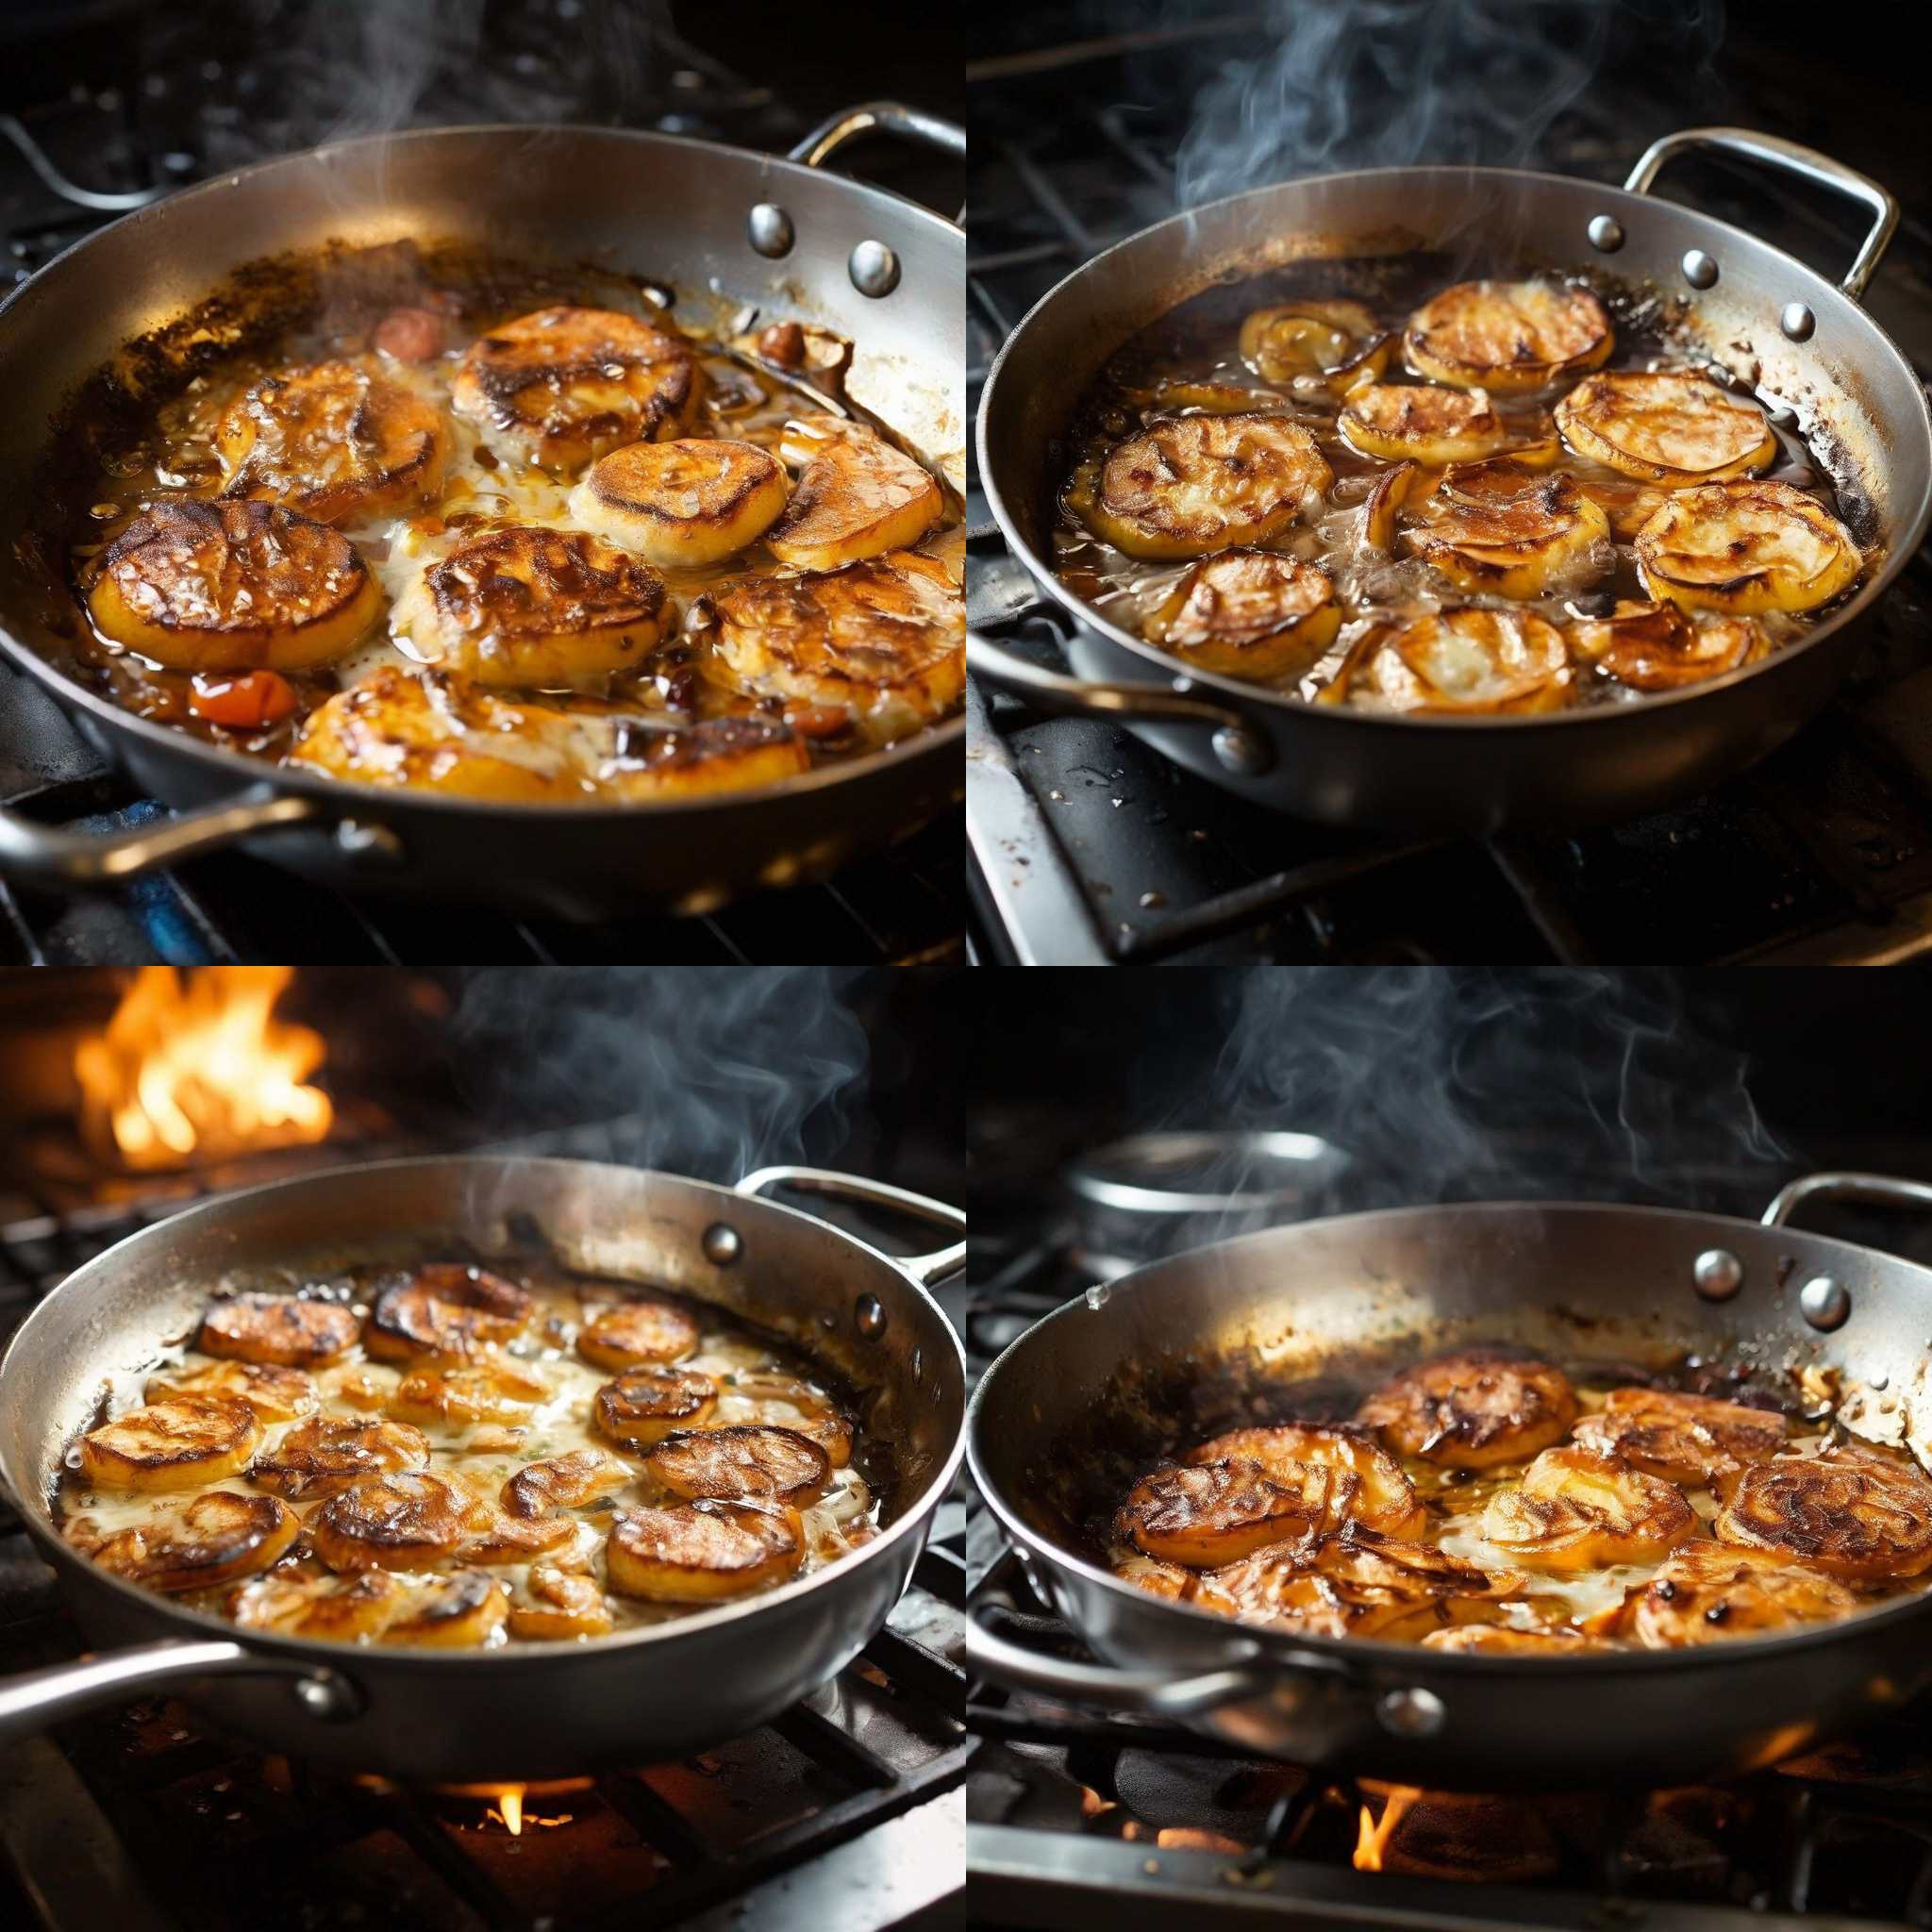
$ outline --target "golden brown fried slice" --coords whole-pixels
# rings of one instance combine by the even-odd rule
[[[511,1636],[530,1641],[564,1641],[609,1634],[615,1624],[612,1610],[595,1576],[588,1572],[538,1561],[532,1564],[525,1578],[511,1591],[508,1625]]]
[[[1699,1539],[1675,1549],[1636,1600],[1628,1620],[1634,1641],[1648,1648],[1674,1648],[1768,1633],[1842,1617],[1858,1607],[1858,1598],[1840,1582],[1784,1557]]]
[[[1635,548],[1643,582],[1653,596],[1685,608],[1743,615],[1815,609],[1849,588],[1862,570],[1862,558],[1851,535],[1824,506],[1787,483],[1760,480],[1706,484],[1675,493],[1652,516],[1637,536]]]
[[[781,1505],[707,1500],[674,1508],[647,1508],[625,1513],[611,1528],[605,1551],[608,1586],[623,1594],[659,1602],[698,1604],[738,1597],[780,1583],[798,1570],[804,1556],[804,1534],[797,1511]]]
[[[1563,1656],[1615,1653],[1621,1646],[1608,1641],[1558,1625],[1530,1630],[1488,1624],[1474,1624],[1431,1632],[1421,1640],[1426,1648],[1461,1654],[1492,1655],[1541,1655]]]
[[[511,1360],[496,1357],[450,1367],[425,1366],[413,1369],[404,1377],[388,1406],[390,1415],[403,1422],[445,1428],[481,1424],[516,1424],[529,1421],[536,1408],[555,1392],[549,1382]]]
[[[248,1403],[231,1396],[172,1396],[140,1407],[84,1435],[78,1444],[81,1470],[88,1482],[104,1487],[150,1491],[198,1488],[234,1474],[245,1468],[262,1441],[263,1424]]]
[[[1542,280],[1509,282],[1481,280],[1455,285],[1429,300],[1409,318],[1403,341],[1409,368],[1429,379],[1465,388],[1485,387],[1499,392],[1524,391],[1543,387],[1561,376],[1593,369],[1607,360],[1615,343],[1610,321],[1599,299],[1580,286]]]
[[[1789,1426],[1783,1414],[1704,1396],[1637,1388],[1611,1390],[1602,1410],[1583,1417],[1574,1430],[1574,1442],[1599,1455],[1613,1456],[1644,1472],[1688,1487],[1706,1487],[1720,1496],[1727,1495],[1746,1465],[1770,1458],[1783,1447]]]
[[[408,1594],[405,1584],[382,1570],[343,1576],[297,1573],[261,1576],[242,1586],[226,1600],[226,1612],[240,1626],[289,1637],[351,1642],[375,1638],[400,1614]]]
[[[1454,607],[1419,617],[1401,626],[1373,627],[1359,641],[1337,678],[1321,693],[1321,702],[1337,703],[1347,697],[1392,710],[1462,713],[1537,713],[1563,707],[1574,695],[1575,675],[1562,632],[1534,611]]]
[[[1235,1604],[1242,1619],[1315,1636],[1409,1639],[1463,1616],[1482,1615],[1491,1602],[1519,1591],[1524,1579],[1511,1573],[1492,1573],[1452,1557],[1431,1544],[1381,1536],[1357,1524],[1311,1542],[1268,1549],[1214,1572],[1208,1581]]]
[[[269,1567],[289,1551],[301,1526],[296,1515],[277,1499],[216,1489],[186,1501],[158,1505],[142,1523],[103,1537],[95,1531],[92,1519],[83,1517],[69,1526],[67,1539],[108,1572],[158,1591],[180,1591],[213,1587]]]
[[[791,1375],[760,1371],[739,1374],[728,1379],[729,1392],[761,1404],[761,1418],[808,1437],[824,1450],[833,1469],[844,1468],[850,1463],[853,1437],[852,1427],[829,1395]]]
[[[519,525],[474,535],[422,573],[397,599],[393,622],[421,659],[489,686],[590,687],[640,664],[665,634],[671,610],[664,579],[642,561],[586,533]]]
[[[452,387],[453,408],[546,469],[569,473],[624,443],[676,437],[692,427],[704,390],[703,374],[684,338],[632,316],[607,310],[558,306],[538,311],[493,329],[466,351]]]
[[[363,1332],[364,1346],[373,1357],[400,1360],[420,1355],[468,1356],[485,1347],[512,1341],[525,1329],[534,1307],[527,1291],[481,1268],[458,1263],[431,1263],[418,1267],[405,1279],[388,1285],[378,1295]]]
[[[491,1642],[503,1629],[508,1618],[508,1594],[503,1584],[476,1571],[460,1571],[406,1590],[398,1612],[381,1630],[382,1642],[441,1648],[475,1647]]]
[[[784,511],[788,491],[786,474],[777,459],[756,444],[727,440],[682,439],[665,442],[639,442],[614,450],[592,466],[569,498],[569,512],[577,525],[660,567],[691,567],[720,562],[753,544]]]
[[[335,1495],[363,1476],[425,1470],[430,1459],[430,1444],[418,1429],[402,1423],[357,1420],[330,1415],[312,1416],[283,1434],[273,1448],[258,1456],[248,1472],[255,1482],[291,1500],[308,1500]]]
[[[359,1476],[324,1503],[308,1522],[308,1540],[321,1559],[338,1573],[380,1568],[395,1570],[429,1570],[455,1552],[463,1537],[474,1500],[439,1476],[422,1472]]]
[[[1397,1374],[1360,1404],[1356,1420],[1376,1430],[1386,1444],[1400,1455],[1416,1457],[1449,1467],[1478,1469],[1524,1459],[1560,1439],[1575,1419],[1578,1402],[1563,1372],[1547,1363],[1474,1351],[1434,1358]]]
[[[1231,676],[1257,678],[1274,677],[1311,659],[1333,641],[1341,624],[1331,580],[1324,571],[1279,553],[1235,549],[1193,564],[1169,597],[1143,620],[1142,635],[1201,668]]]
[[[1718,1539],[1727,1544],[1780,1553],[1848,1584],[1874,1584],[1919,1575],[1932,1568],[1932,1482],[1913,1464],[1848,1447],[1817,1457],[1779,1457],[1749,1466],[1712,1527]]]
[[[457,1553],[462,1562],[486,1565],[528,1561],[535,1557],[554,1553],[575,1541],[578,1528],[575,1521],[563,1516],[534,1519],[510,1513],[485,1503],[473,1511],[469,1529]]]
[[[245,1293],[212,1301],[197,1332],[196,1346],[204,1353],[221,1357],[288,1368],[314,1369],[336,1360],[357,1341],[360,1324],[353,1309],[341,1303],[263,1293]]]
[[[1614,564],[1607,516],[1565,473],[1543,475],[1494,458],[1465,470],[1453,467],[1443,476],[1425,523],[1408,533],[1412,551],[1461,589],[1523,600],[1579,590],[1607,573]]]
[[[172,670],[188,673],[271,668],[284,672],[311,668],[341,655],[372,627],[382,606],[381,590],[353,547],[338,532],[278,506],[248,499],[218,502],[162,501],[139,513],[103,552],[88,598],[89,612],[102,635]]]
[[[1696,1531],[1697,1520],[1687,1500],[1674,1485],[1616,1459],[1576,1447],[1544,1449],[1526,1469],[1518,1486],[1499,1491],[1490,1501],[1483,1517],[1483,1536],[1527,1568],[1569,1572],[1655,1561]]]
[[[801,571],[829,571],[912,545],[941,520],[945,503],[938,483],[923,467],[865,425],[827,414],[809,414],[789,423],[780,450],[786,460],[803,468],[785,509],[765,533],[767,547],[780,562]]]
[[[1182,1566],[1135,1555],[1114,1562],[1111,1573],[1122,1580],[1159,1597],[1189,1604],[1224,1615],[1237,1615],[1239,1606],[1206,1575]]]
[[[717,1407],[718,1387],[711,1377],[699,1372],[668,1366],[651,1366],[626,1372],[598,1391],[593,1403],[593,1416],[600,1431],[622,1448],[647,1448],[674,1433],[701,1426]]]
[[[1779,452],[1777,438],[1756,405],[1729,394],[1706,375],[1681,373],[1616,372],[1596,374],[1576,386],[1556,408],[1556,423],[1572,450],[1625,475],[1675,489],[1747,475],[1774,463]]]
[[[642,1299],[624,1302],[600,1311],[579,1330],[575,1341],[577,1354],[588,1363],[615,1372],[646,1364],[677,1362],[696,1351],[700,1337],[697,1323],[683,1309],[668,1302]]]
[[[787,1428],[759,1424],[745,1424],[675,1434],[658,1442],[645,1457],[647,1470],[666,1488],[686,1498],[767,1498],[803,1507],[824,1494],[830,1482],[830,1461],[824,1449],[804,1435]]]
[[[1345,300],[1289,303],[1253,311],[1242,321],[1239,351],[1244,363],[1268,381],[1311,386],[1338,395],[1360,382],[1377,377],[1387,365],[1394,341],[1366,306]]]
[[[507,1479],[501,1490],[501,1504],[512,1514],[526,1518],[546,1517],[564,1509],[578,1507],[623,1489],[634,1476],[629,1465],[599,1449],[588,1448],[529,1463]]]
[[[1635,689],[1650,691],[1675,689],[1723,675],[1768,655],[1771,641],[1754,619],[1720,616],[1694,621],[1671,604],[1620,599],[1607,618],[1579,620],[1570,627],[1573,654]]]
[[[1160,1560],[1204,1569],[1228,1563],[1270,1544],[1304,1538],[1340,1513],[1341,1472],[1312,1464],[1280,1464],[1286,1484],[1245,1458],[1234,1457],[1206,1464],[1161,1468],[1134,1483],[1115,1518],[1115,1538]]]
[[[1324,1425],[1291,1424],[1230,1430],[1196,1447],[1183,1460],[1193,1465],[1239,1457],[1253,1462],[1291,1490],[1301,1486],[1300,1468],[1312,1464],[1333,1469],[1346,1478],[1333,1491],[1334,1512],[1320,1526],[1327,1530],[1341,1527],[1343,1520],[1353,1520],[1385,1535],[1407,1539],[1424,1533],[1431,1520],[1403,1470],[1366,1426],[1347,1424]]]
[[[1362,541],[1370,549],[1385,553],[1393,550],[1400,510],[1406,506],[1422,471],[1415,461],[1404,460],[1379,475],[1363,507]]]
[[[1412,385],[1373,384],[1350,392],[1339,413],[1336,425],[1346,441],[1360,454],[1398,461],[1406,459],[1434,465],[1480,459],[1509,448],[1524,439],[1502,421],[1484,393]]]
[[[180,1364],[150,1374],[143,1391],[146,1401],[154,1403],[175,1395],[232,1397],[245,1402],[264,1423],[283,1422],[314,1412],[321,1399],[312,1376],[298,1369],[239,1361],[219,1361],[193,1367]]]
[[[595,774],[601,789],[631,800],[670,798],[775,785],[810,768],[811,759],[804,741],[779,721],[768,718],[725,716],[661,728],[646,724],[627,731]]]
[[[751,696],[783,699],[788,705],[840,709],[874,742],[887,742],[943,715],[958,704],[964,682],[964,605],[958,585],[943,564],[918,552],[903,551],[819,575],[758,577],[722,587],[707,598],[694,622],[710,628],[717,663],[732,683]]]
[[[1077,482],[1068,502],[1099,537],[1132,556],[1149,558],[1186,558],[1233,547],[1266,543],[1319,503],[1334,477],[1308,430],[1284,416],[1248,413],[1186,416],[1158,423],[1115,446],[1100,464],[1096,476]]]
[[[449,455],[449,433],[438,408],[415,392],[351,361],[334,360],[261,378],[224,413],[214,438],[225,466],[225,495],[274,500],[326,525],[355,523],[436,499]]]

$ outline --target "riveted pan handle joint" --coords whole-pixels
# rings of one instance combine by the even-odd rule
[[[1707,127],[1684,130],[1657,141],[1641,158],[1624,183],[1627,192],[1645,194],[1665,163],[1678,154],[1710,148],[1750,159],[1775,170],[1790,174],[1861,203],[1873,215],[1873,224],[1839,288],[1855,301],[1861,297],[1889,245],[1901,216],[1898,202],[1881,184],[1816,150],[1773,135],[1734,127]]]
[[[20,814],[0,809],[0,875],[58,888],[105,888],[236,843],[256,834],[289,826],[316,824],[324,816],[321,808],[304,796],[256,787],[206,807],[112,833],[95,834],[42,825]]]
[[[1814,1200],[1846,1200],[1896,1208],[1932,1210],[1932,1184],[1856,1171],[1830,1171],[1800,1177],[1781,1189],[1760,1217],[1763,1226],[1783,1227],[1799,1208]]]
[[[831,116],[790,150],[790,158],[816,167],[824,165],[838,150],[856,139],[874,131],[899,137],[963,158],[968,142],[963,126],[896,101],[874,101],[858,105]]]
[[[968,1224],[966,1214],[957,1208],[898,1187],[837,1171],[791,1166],[772,1166],[748,1174],[736,1184],[736,1192],[755,1197],[780,1187],[887,1208],[930,1223],[963,1231]],[[893,1263],[926,1287],[956,1273],[964,1264],[965,1243],[963,1239],[933,1252],[910,1257],[890,1257]]]

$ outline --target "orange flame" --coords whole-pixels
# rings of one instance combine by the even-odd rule
[[[82,1131],[92,1150],[130,1169],[151,1171],[180,1165],[192,1158],[214,1159],[261,1148],[309,1143],[326,1137],[334,1118],[328,1095],[305,1081],[325,1062],[326,1045],[314,1030],[275,1020],[272,1008],[294,973],[290,966],[201,968],[185,975],[171,967],[141,969],[104,1034],[77,1048],[74,1067],[82,1091]]]
[[[1365,1804],[1359,1810],[1357,1843],[1352,1857],[1355,1869],[1361,1871],[1382,1871],[1385,1853],[1402,1819],[1423,1794],[1418,1788],[1392,1786],[1388,1789],[1379,1821]]]
[[[523,1821],[523,1792],[521,1787],[509,1787],[501,1791],[497,1811],[502,1823],[512,1836],[521,1835]]]

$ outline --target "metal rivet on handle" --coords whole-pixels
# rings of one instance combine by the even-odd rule
[[[1424,1738],[1432,1736],[1441,1730],[1446,1716],[1445,1707],[1440,1697],[1428,1690],[1417,1687],[1407,1687],[1389,1690],[1376,1703],[1377,1717],[1384,1728],[1391,1734],[1402,1738]]]
[[[706,1228],[701,1240],[701,1247],[706,1257],[715,1265],[723,1267],[733,1265],[741,1258],[743,1249],[742,1240],[736,1229],[720,1222]]]
[[[855,1302],[855,1324],[860,1337],[867,1340],[877,1340],[884,1334],[887,1324],[886,1310],[876,1296],[867,1292],[859,1295]]]
[[[1625,236],[1622,225],[1613,217],[1606,214],[1593,217],[1587,225],[1587,235],[1591,244],[1601,252],[1607,254],[1617,252],[1624,245]]]
[[[1784,335],[1795,341],[1805,341],[1810,338],[1815,328],[1815,317],[1812,310],[1802,302],[1794,301],[1786,305],[1781,313],[1780,325]]]
[[[380,862],[398,862],[406,856],[403,842],[391,829],[385,825],[348,819],[338,824],[334,830],[334,839],[339,850],[352,859]]]
[[[791,251],[795,237],[793,225],[788,213],[774,203],[758,203],[751,208],[747,222],[747,234],[750,244],[759,255],[773,258],[780,258]]]
[[[1799,1307],[1806,1320],[1814,1328],[1824,1331],[1835,1330],[1844,1324],[1851,1311],[1851,1295],[1843,1284],[1827,1275],[1819,1275],[1806,1282],[1799,1291]]]
[[[361,1697],[351,1681],[332,1672],[325,1670],[295,1680],[291,1688],[295,1698],[308,1715],[322,1721],[335,1722],[354,1717],[361,1707]]]
[[[1223,725],[1212,734],[1211,745],[1217,758],[1227,771],[1238,775],[1249,776],[1257,775],[1269,770],[1273,762],[1272,751],[1265,740],[1245,726]]]
[[[1704,250],[1693,248],[1686,253],[1682,259],[1682,272],[1686,279],[1692,287],[1702,290],[1710,288],[1719,279],[1719,268],[1714,258]]]
[[[856,244],[848,259],[848,271],[852,283],[861,293],[874,298],[882,297],[891,292],[899,283],[901,272],[899,258],[891,247],[875,241],[868,240]]]
[[[1738,1293],[1743,1279],[1742,1264],[1733,1253],[1720,1249],[1711,1249],[1699,1254],[1693,1265],[1693,1281],[1696,1292],[1701,1298],[1715,1302],[1728,1300]]]

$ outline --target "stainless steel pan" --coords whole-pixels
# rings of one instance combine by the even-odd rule
[[[108,835],[52,830],[0,810],[0,874],[63,887],[112,882],[239,841],[291,867],[352,882],[554,916],[591,918],[647,908],[703,909],[748,889],[824,874],[852,856],[911,831],[961,793],[963,725],[957,719],[890,748],[760,791],[641,807],[523,808],[340,782],[249,758],[131,714],[68,678],[45,589],[16,544],[34,509],[27,497],[64,403],[86,378],[163,325],[199,307],[244,264],[285,253],[446,240],[511,262],[596,263],[815,321],[857,341],[851,393],[959,483],[964,468],[963,232],[955,225],[886,192],[819,170],[846,141],[873,127],[963,153],[963,131],[892,104],[873,103],[829,121],[786,159],[672,136],[600,128],[491,127],[429,130],[318,149],[212,180],[125,217],[69,250],[0,306],[0,645],[65,706],[90,738],[177,814],[164,823]]]
[[[980,473],[989,502],[1021,570],[986,586],[996,618],[968,639],[971,668],[1045,708],[1117,721],[1186,767],[1252,798],[1314,821],[1408,832],[1491,834],[1505,827],[1574,824],[1648,810],[1742,769],[1784,742],[1826,702],[1852,666],[1865,619],[1922,540],[1932,513],[1932,414],[1910,364],[1858,303],[1897,223],[1898,206],[1879,185],[1805,147],[1745,130],[1708,127],[1670,136],[1645,152],[1622,192],[1577,179],[1514,171],[1424,166],[1322,176],[1264,188],[1169,220],[1097,256],[1041,300],[1014,331],[988,376],[978,420]],[[1833,452],[1869,508],[1885,560],[1854,597],[1793,646],[1744,670],[1644,702],[1527,717],[1422,718],[1314,706],[1216,674],[1176,676],[1172,660],[1076,597],[1051,572],[1051,501],[1066,414],[1107,358],[1134,331],[1218,277],[1298,259],[1388,254],[1439,246],[1469,258],[1473,272],[1594,265],[1693,302],[1688,341],[1751,379],[1769,405],[1791,409],[1816,447]],[[1840,285],[1754,237],[1647,192],[1666,159],[1699,147],[1724,150],[1841,192],[1869,209],[1873,225]],[[1053,605],[1071,615],[1070,676],[1046,671],[999,641]]]
[[[1104,1662],[1071,1662],[1041,1643],[994,1590],[975,1596],[968,1641],[974,1667],[995,1680],[1065,1700],[1179,1722],[1253,1753],[1436,1787],[1491,1790],[1640,1781],[1644,1789],[1766,1766],[1902,1703],[1932,1680],[1932,1595],[1778,1638],[1569,1659],[1445,1654],[1408,1644],[1292,1637],[1168,1602],[1112,1577],[1076,1528],[1079,1470],[1102,1454],[1152,1459],[1159,1434],[1186,1424],[1163,1400],[1143,1411],[1130,1398],[1255,1350],[1269,1380],[1291,1381],[1382,1353],[1402,1359],[1481,1341],[1519,1343],[1566,1358],[1667,1366],[1690,1351],[1778,1370],[1812,1364],[1840,1375],[1865,1435],[1927,1428],[1932,1269],[1785,1225],[1800,1201],[1838,1195],[1932,1209],[1932,1185],[1835,1173],[1793,1183],[1757,1224],[1713,1215],[1620,1206],[1503,1204],[1422,1208],[1319,1220],[1224,1241],[1143,1269],[1046,1317],[1007,1350],[978,1386],[967,1418],[970,1469],[1034,1588]]]
[[[898,1262],[811,1216],[757,1197],[778,1184],[894,1205],[957,1230],[960,1212],[899,1190],[817,1170],[762,1169],[731,1190],[659,1174],[581,1162],[475,1157],[402,1161],[326,1173],[206,1203],[125,1240],[75,1273],[29,1315],[0,1365],[0,1472],[99,1655],[0,1682],[0,1742],[94,1706],[166,1688],[243,1737],[323,1764],[429,1782],[534,1778],[688,1752],[760,1724],[841,1668],[878,1629],[905,1587],[962,1452],[963,1363],[957,1339],[922,1285],[958,1269],[964,1245]],[[535,1227],[567,1264],[604,1275],[658,1281],[752,1319],[841,1373],[861,1394],[865,1424],[895,1458],[882,1534],[841,1563],[756,1598],[600,1641],[539,1643],[473,1654],[335,1645],[249,1633],[117,1579],[75,1554],[55,1535],[46,1492],[66,1443],[93,1411],[106,1376],[148,1360],[158,1339],[191,1329],[214,1278],[249,1266],[408,1256],[455,1238],[497,1250]]]

